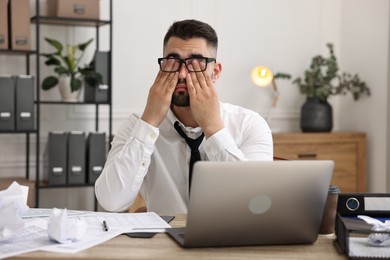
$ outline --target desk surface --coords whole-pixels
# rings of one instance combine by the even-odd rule
[[[211,248],[203,248],[185,249],[181,247],[165,233],[160,233],[152,238],[147,239],[139,238],[132,238],[122,235],[92,248],[83,251],[76,254],[63,254],[38,251],[13,257],[10,259],[37,259],[41,260],[48,259],[146,259],[207,259],[270,259],[324,259],[328,260],[347,259],[344,255],[338,253],[333,243],[336,238],[332,237],[320,236],[316,242],[312,245],[267,246],[233,247]],[[179,215],[170,224],[174,227],[180,227],[185,226],[186,217],[183,215]]]

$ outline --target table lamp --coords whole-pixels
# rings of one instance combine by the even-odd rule
[[[252,71],[251,76],[252,82],[257,86],[262,87],[266,87],[271,84],[272,84],[273,91],[272,96],[272,107],[275,107],[279,96],[279,92],[275,82],[274,76],[272,72],[268,67],[264,66],[256,66]]]

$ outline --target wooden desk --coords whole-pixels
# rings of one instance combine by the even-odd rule
[[[314,245],[270,246],[232,247],[184,249],[180,246],[166,234],[161,233],[150,239],[130,238],[124,235],[120,236],[94,247],[76,254],[63,254],[38,251],[13,257],[10,259],[37,259],[41,260],[48,259],[144,259],[167,259],[171,260],[176,259],[212,259],[279,259],[305,259],[328,260],[347,259],[344,255],[338,253],[333,243],[335,239],[334,237],[320,237]],[[180,227],[185,225],[185,216],[181,215],[176,217],[170,224],[175,227]]]

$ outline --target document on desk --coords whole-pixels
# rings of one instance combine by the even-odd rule
[[[24,229],[16,234],[12,237],[6,240],[0,242],[0,259],[6,258],[17,255],[38,250],[45,247],[57,244],[56,242],[49,240],[45,221],[35,220],[37,221],[29,221],[26,225]]]
[[[23,231],[17,234],[9,240],[0,242],[0,259],[7,258],[12,256],[37,250],[43,247],[50,245],[54,243],[47,239],[47,234],[46,230],[36,227],[26,227]],[[28,239],[29,243],[24,242]]]
[[[100,216],[87,216],[82,218],[87,221],[88,224],[93,226],[97,225],[101,225],[103,220],[106,222],[110,230],[112,229],[122,231],[122,233],[141,232],[164,232],[166,228],[170,228],[171,227],[167,222],[154,212],[147,212],[143,213],[100,213]]]
[[[69,253],[76,253],[94,246],[104,242],[123,233],[138,232],[164,232],[166,228],[172,227],[154,212],[136,213],[103,213],[99,212],[94,214],[89,214],[78,216],[88,224],[88,229],[82,240],[77,242],[66,244],[58,244],[42,248],[41,250],[54,252]],[[104,230],[103,221],[105,221],[107,225],[107,231]]]
[[[38,250],[66,253],[76,253],[107,241],[123,233],[151,231],[149,232],[163,232],[167,228],[172,227],[154,212],[138,213],[111,213],[86,211],[79,214],[73,214],[69,217],[82,219],[89,225],[86,233],[81,240],[76,242],[65,244],[58,243],[50,240],[47,233],[48,216],[41,212],[34,217],[31,217],[38,212],[29,213],[25,220],[27,223],[26,228],[19,234],[5,241],[0,241],[0,259],[25,253]],[[106,221],[108,229],[105,230],[102,222]]]

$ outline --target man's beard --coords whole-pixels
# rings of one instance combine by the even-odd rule
[[[172,104],[179,107],[189,107],[190,105],[190,100],[188,92],[181,91],[177,93],[174,92],[172,96],[171,104]],[[179,79],[178,84],[186,84],[186,83],[185,79]]]
[[[179,107],[189,107],[190,105],[190,99],[188,93],[184,92],[177,92],[179,93],[174,93],[172,96],[171,104],[172,104]]]

